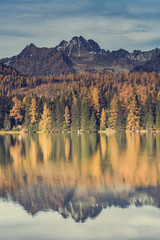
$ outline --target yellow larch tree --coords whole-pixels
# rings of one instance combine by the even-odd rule
[[[10,111],[10,115],[9,115],[10,117],[15,119],[15,124],[17,127],[17,122],[20,121],[22,121],[23,117],[22,113],[21,112],[21,111],[23,107],[20,100],[16,97],[15,97],[11,100],[14,102],[14,106],[13,107]]]
[[[66,104],[65,111],[65,115],[64,113],[65,120],[65,124],[64,122],[65,127],[69,128],[70,124],[70,114],[68,106]]]
[[[39,130],[41,130],[43,132],[47,132],[51,130],[51,113],[49,109],[48,110],[47,105],[45,102],[43,109],[43,111],[41,119],[39,123]]]
[[[99,117],[100,113],[100,103],[99,99],[100,101],[99,93],[99,89],[96,87],[91,87],[91,88],[88,94],[88,98],[92,107],[93,107],[94,111],[96,116]]]
[[[118,116],[118,97],[116,95],[116,93],[111,101],[110,107],[109,118],[109,127],[112,129],[116,129],[116,125]]]
[[[130,103],[128,107],[129,113],[128,112],[127,123],[126,130],[131,131],[136,131],[140,129],[140,116],[137,100],[135,95],[133,95]]]
[[[106,128],[106,116],[104,108],[103,108],[101,113],[100,124],[100,130],[105,130]]]
[[[36,122],[37,114],[38,116],[37,110],[36,99],[34,98],[32,98],[30,108],[29,107],[29,112],[31,123],[35,123]]]

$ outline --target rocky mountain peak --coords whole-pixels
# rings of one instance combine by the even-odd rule
[[[153,71],[160,72],[160,63],[159,59],[160,53],[160,49],[156,48],[150,51],[144,51],[136,50],[131,53],[123,49],[116,50],[112,51],[101,49],[99,45],[95,41],[91,39],[87,40],[82,36],[75,36],[69,41],[62,40],[59,45],[55,47],[50,48],[44,47],[37,47],[32,43],[24,48],[21,53],[16,56],[9,58],[0,59],[0,63],[2,63],[10,67],[14,68],[20,72],[34,76],[45,75],[49,75],[53,74],[58,75],[62,73],[65,74],[77,72],[77,73],[88,72],[99,72],[103,73],[110,72],[115,72],[144,71]]]
[[[60,51],[67,55],[67,56],[72,57],[82,57],[87,55],[88,54],[93,54],[98,53],[102,50],[101,49],[98,44],[94,41],[90,39],[91,40],[87,40],[81,36],[79,37],[75,36],[68,42],[63,40],[60,44],[56,47],[57,51]]]

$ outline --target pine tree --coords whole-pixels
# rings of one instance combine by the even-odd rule
[[[80,130],[80,116],[81,114],[80,109],[81,107],[80,100],[75,98],[74,96],[72,105],[71,110],[71,128],[73,131],[77,131]]]
[[[43,132],[49,132],[51,129],[51,113],[49,109],[48,110],[47,105],[45,102],[43,110],[42,117],[39,123],[39,130],[41,130]]]
[[[15,120],[15,124],[17,127],[17,122],[19,121],[21,122],[23,118],[22,111],[21,113],[22,108],[23,108],[20,100],[18,99],[16,98],[18,97],[15,97],[11,100],[14,102],[14,106],[13,107],[10,111],[10,115],[9,116],[14,118]]]
[[[104,108],[103,108],[101,113],[100,124],[100,130],[105,130],[106,128],[106,116]]]
[[[0,129],[4,127],[4,116],[5,118],[4,111],[4,100],[2,96],[0,96]]]
[[[4,125],[4,129],[5,131],[9,131],[11,128],[11,123],[8,115],[6,114],[5,113]]]
[[[55,130],[58,131],[62,131],[63,129],[64,120],[64,116],[65,112],[64,113],[65,108],[65,104],[63,99],[57,99],[55,105],[55,111],[56,123]]]
[[[89,130],[90,113],[90,108],[89,110],[88,102],[86,98],[85,97],[82,101],[81,110],[81,130],[84,131]]]
[[[134,96],[133,95],[130,103],[128,107],[129,113],[128,112],[127,123],[126,130],[131,131],[136,131],[140,129],[140,117],[137,99],[135,95]]]
[[[123,121],[125,121],[122,115],[123,115],[122,112],[122,107],[120,102],[118,98],[118,114],[116,122],[116,130],[119,131],[124,130],[125,126],[125,122]]]
[[[92,114],[90,119],[89,130],[94,132],[95,130],[96,132],[98,128],[96,118],[93,110],[92,109]]]
[[[146,130],[151,131],[152,131],[154,123],[153,114],[151,102],[150,101],[148,112],[148,117],[146,126]]]
[[[27,131],[28,133],[30,126],[30,121],[29,112],[29,108],[26,107],[25,111],[24,120],[23,127],[24,125],[25,131]]]
[[[30,98],[24,97],[22,101],[24,113],[23,112],[24,117],[24,121],[23,124],[25,131],[29,132],[27,131],[29,131],[30,123],[29,109],[30,103]]]
[[[153,127],[154,123],[153,113],[152,106],[152,101],[151,94],[148,94],[148,96],[145,102],[145,104],[142,109],[143,110],[142,113],[142,118],[141,116],[142,120],[141,120],[142,122],[142,127],[147,130],[151,131]]]

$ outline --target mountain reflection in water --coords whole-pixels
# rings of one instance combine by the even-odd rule
[[[28,213],[34,215],[40,211],[49,211],[51,210],[59,212],[64,218],[71,217],[78,222],[83,222],[88,218],[95,218],[105,208],[112,206],[117,206],[121,208],[125,208],[131,205],[139,206],[146,205],[150,205],[160,208],[160,202],[160,134],[113,134],[109,135],[101,134],[83,134],[79,135],[75,134],[36,134],[34,135],[10,135],[0,136],[0,197],[6,200],[9,199],[22,205]]]

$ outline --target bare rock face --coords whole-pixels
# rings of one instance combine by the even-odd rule
[[[79,37],[74,37],[68,42],[63,40],[58,46],[51,48],[39,48],[32,44],[24,48],[21,53],[16,56],[9,58],[1,59],[0,62],[10,67],[14,68],[20,72],[33,76],[40,76],[53,75],[66,74],[78,72],[78,73],[87,72],[97,72],[106,73],[107,71],[116,72],[143,71],[147,71],[148,72],[153,71],[160,72],[160,65],[159,61],[160,55],[160,49],[157,48],[153,50],[149,51],[144,51],[136,50],[131,53],[123,49],[111,52],[108,50],[101,49],[99,45],[95,41],[91,39],[87,40],[81,36]]]
[[[94,41],[92,40],[88,40],[88,41],[81,36],[79,37],[73,37],[70,42],[63,41],[56,47],[57,51],[61,51],[62,52],[66,55],[72,58],[82,57],[86,57],[90,54],[100,53],[101,49],[98,44]]]
[[[159,52],[156,54],[142,65],[138,66],[134,68],[134,71],[147,72],[160,72],[160,52]]]

